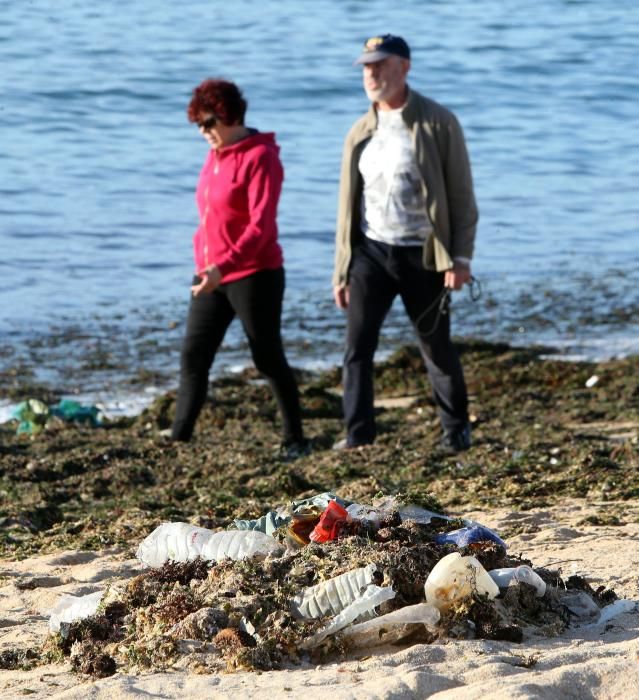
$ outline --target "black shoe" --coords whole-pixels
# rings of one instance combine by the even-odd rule
[[[441,444],[442,450],[448,454],[454,454],[468,450],[471,446],[471,431],[470,424],[466,423],[463,427],[455,431],[445,432],[442,438]]]
[[[293,461],[302,457],[308,456],[312,450],[311,442],[305,438],[301,440],[286,441],[280,446],[279,451],[280,456],[286,461]]]

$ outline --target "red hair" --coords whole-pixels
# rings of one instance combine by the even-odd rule
[[[206,79],[193,90],[192,97],[187,109],[187,115],[190,122],[197,122],[200,116],[204,113],[210,112],[221,122],[226,125],[238,124],[243,125],[247,104],[241,92],[235,83],[219,79]]]

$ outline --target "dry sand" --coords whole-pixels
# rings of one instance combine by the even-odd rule
[[[0,698],[60,698],[81,700],[131,698],[256,698],[299,698],[301,693],[315,692],[333,700],[344,698],[434,698],[450,700],[480,698],[625,698],[639,698],[639,609],[635,607],[606,623],[570,630],[557,638],[526,638],[522,644],[480,640],[439,643],[399,648],[386,647],[324,666],[305,665],[276,672],[231,674],[220,676],[198,675],[179,671],[133,675],[119,674],[93,682],[71,673],[69,665],[40,666],[30,671],[0,671]],[[593,586],[604,585],[626,600],[639,600],[639,500],[621,503],[627,524],[616,526],[581,525],[586,516],[600,511],[606,504],[571,499],[552,507],[521,512],[505,510],[478,511],[459,513],[500,531],[516,529],[521,533],[508,539],[510,552],[531,559],[535,565],[562,569],[564,574],[584,574]],[[65,552],[16,562],[0,561],[0,649],[37,646],[48,634],[48,612],[62,593],[86,594],[104,588],[109,581],[125,579],[141,570],[136,560],[125,560],[121,552]]]

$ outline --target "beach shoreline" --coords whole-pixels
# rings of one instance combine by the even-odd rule
[[[298,371],[307,429],[314,448],[310,456],[287,463],[278,454],[278,416],[269,391],[253,369],[216,379],[192,444],[174,445],[160,435],[170,424],[175,393],[163,394],[138,416],[114,420],[100,428],[54,423],[36,436],[16,436],[10,423],[0,426],[0,488],[5,496],[1,512],[0,653],[39,646],[46,635],[47,612],[62,592],[88,593],[116,580],[124,581],[140,570],[133,559],[136,545],[162,521],[184,521],[211,529],[226,529],[233,518],[255,518],[294,499],[328,490],[355,501],[368,502],[378,494],[403,494],[410,501],[437,503],[441,510],[492,526],[513,550],[539,566],[552,565],[615,591],[622,599],[639,600],[635,571],[639,562],[639,395],[636,382],[639,358],[631,357],[597,364],[543,359],[543,351],[485,343],[464,343],[461,347],[470,393],[474,443],[470,451],[451,457],[438,452],[439,425],[420,357],[413,348],[401,348],[378,366],[376,377],[379,438],[375,446],[340,455],[329,448],[342,431],[339,368],[319,373]],[[459,640],[383,650],[331,662],[276,671],[200,676],[176,667],[162,672],[131,673],[126,669],[98,682],[70,672],[68,664],[21,669],[4,667],[0,691],[10,698],[24,690],[38,697],[131,697],[162,688],[167,697],[204,694],[246,696],[261,688],[279,698],[312,685],[337,684],[335,698],[365,693],[409,698],[438,692],[442,698],[479,697],[487,688],[498,697],[557,697],[575,682],[574,670],[593,697],[613,697],[630,689],[639,649],[637,613],[629,610],[600,629],[570,629],[559,637],[527,639],[520,645],[487,640]]]

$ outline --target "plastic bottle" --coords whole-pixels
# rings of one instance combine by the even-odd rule
[[[459,552],[454,552],[442,558],[431,571],[424,586],[426,601],[441,610],[445,610],[455,602],[469,596],[474,592],[481,594],[487,594],[490,599],[495,598],[499,593],[499,588],[476,558],[471,556],[462,557]]]
[[[546,584],[540,576],[535,573],[533,569],[526,565],[521,565],[517,567],[495,569],[488,572],[492,580],[497,584],[499,588],[506,588],[512,580],[519,581],[529,584],[535,588],[537,597],[543,597],[546,590]]]
[[[284,549],[274,538],[258,531],[223,531],[212,534],[208,541],[203,545],[201,556],[205,559],[219,561],[226,559],[240,560],[250,558],[264,558],[269,555],[278,556],[282,554]]]
[[[49,625],[50,632],[58,632],[60,628],[60,623],[64,622],[68,623],[89,617],[95,613],[104,595],[104,591],[98,591],[84,596],[79,597],[67,594],[60,597],[56,604],[50,612]]]
[[[367,566],[349,571],[334,578],[315,585],[306,589],[292,599],[291,606],[293,613],[299,617],[307,619],[316,619],[329,614],[336,615],[360,596],[362,591],[368,588],[374,582],[374,575],[378,568],[374,563]]]
[[[199,556],[205,559],[219,561],[226,558],[237,560],[254,557],[282,554],[283,549],[274,538],[257,531],[224,531],[215,533],[210,530],[185,523],[164,523],[159,526],[139,545],[136,556],[144,564],[151,567],[158,567],[170,560],[181,562],[192,560]]]
[[[343,635],[348,641],[351,648],[368,647],[397,641],[408,634],[414,629],[413,625],[420,624],[432,628],[440,621],[440,611],[435,607],[425,603],[418,604],[404,607],[389,613],[364,622],[357,623],[343,630]]]
[[[310,649],[321,643],[326,637],[339,631],[356,619],[366,614],[374,614],[374,608],[382,603],[395,597],[395,591],[390,587],[380,587],[375,585],[371,585],[356,599],[335,616],[328,625],[305,641],[301,646],[304,649]]]

